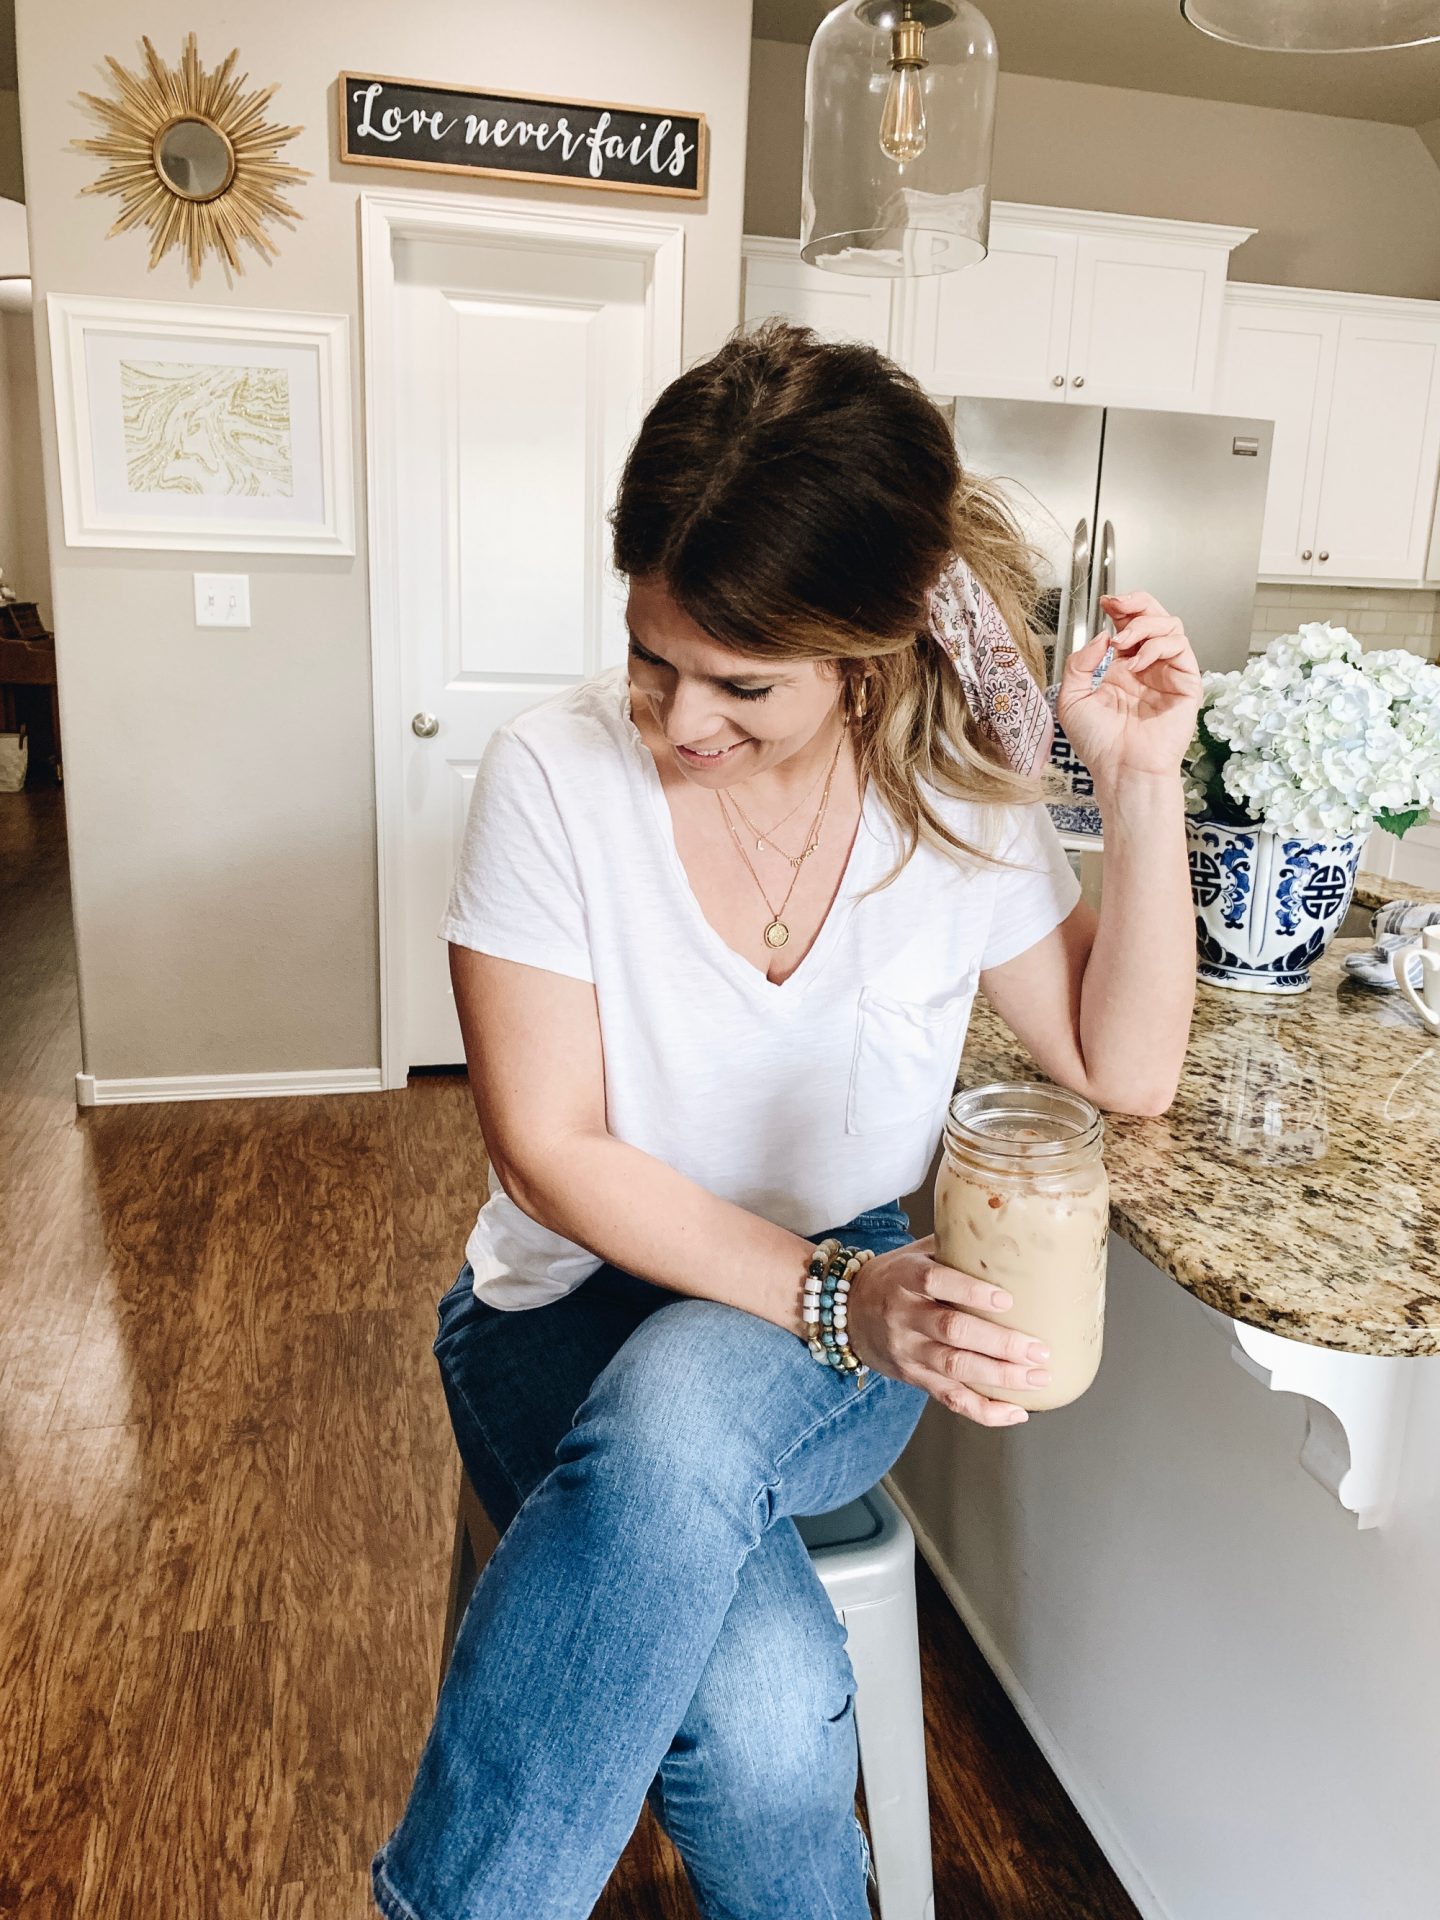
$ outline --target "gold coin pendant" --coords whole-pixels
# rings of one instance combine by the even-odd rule
[[[779,948],[787,943],[789,936],[789,931],[787,926],[777,918],[768,925],[765,931],[765,938],[768,945],[773,948]]]

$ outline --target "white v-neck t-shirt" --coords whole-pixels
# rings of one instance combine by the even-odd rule
[[[684,870],[657,765],[631,716],[627,670],[619,665],[553,696],[494,732],[478,767],[454,883],[439,935],[464,947],[594,983],[603,1040],[607,1129],[725,1199],[809,1238],[920,1187],[944,1125],[978,977],[1043,938],[1072,911],[1081,891],[1044,806],[990,807],[929,794],[955,833],[1020,865],[962,864],[922,844],[893,884],[861,901],[857,897],[889,870],[900,850],[899,828],[870,783],[842,885],[810,951],[779,985],[728,946],[705,918]],[[570,1292],[602,1264],[600,1257],[534,1221],[508,1197],[492,1168],[489,1195],[466,1245],[477,1295],[499,1308],[532,1308]]]

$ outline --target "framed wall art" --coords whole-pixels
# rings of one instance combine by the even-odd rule
[[[478,90],[448,82],[429,82],[345,71],[338,76],[339,158],[346,163],[475,175],[553,185],[698,199],[706,193],[707,124],[703,113]]]
[[[279,158],[279,148],[304,130],[261,120],[262,112],[279,84],[247,94],[248,75],[233,76],[239,49],[233,49],[217,69],[205,72],[193,32],[186,37],[179,64],[172,70],[144,35],[145,71],[132,73],[111,56],[105,58],[118,97],[79,96],[106,126],[103,137],[71,140],[72,148],[106,158],[108,169],[80,192],[119,196],[123,207],[107,237],[143,224],[153,236],[148,268],[153,269],[173,245],[183,250],[192,284],[210,252],[221,260],[227,280],[244,269],[239,244],[247,243],[268,260],[279,251],[267,228],[277,219],[293,227],[300,216],[279,189],[310,177],[309,171]]]
[[[183,550],[350,554],[354,552],[348,317],[341,315],[272,312],[51,293],[47,297],[65,540],[68,545]]]

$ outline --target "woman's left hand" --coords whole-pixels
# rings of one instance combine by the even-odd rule
[[[1113,638],[1103,630],[1068,659],[1057,702],[1057,720],[1099,786],[1104,787],[1128,773],[1177,775],[1193,734],[1203,691],[1202,675],[1182,623],[1148,593],[1102,596],[1100,606],[1115,624],[1114,658],[1098,685],[1091,680]]]

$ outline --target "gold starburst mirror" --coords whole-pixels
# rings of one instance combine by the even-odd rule
[[[232,76],[238,48],[208,75],[201,66],[194,33],[190,33],[177,67],[171,70],[144,37],[145,72],[134,74],[106,55],[119,99],[81,95],[109,129],[103,137],[71,141],[72,147],[107,158],[109,168],[81,192],[118,194],[123,208],[106,237],[143,224],[153,233],[149,265],[152,270],[173,244],[183,249],[193,284],[209,251],[218,255],[227,271],[244,272],[239,246],[246,241],[264,256],[279,252],[265,225],[276,218],[291,226],[301,216],[281,195],[280,186],[309,177],[309,171],[277,159],[278,148],[304,129],[267,123],[261,115],[276,86],[246,93],[248,75]]]

